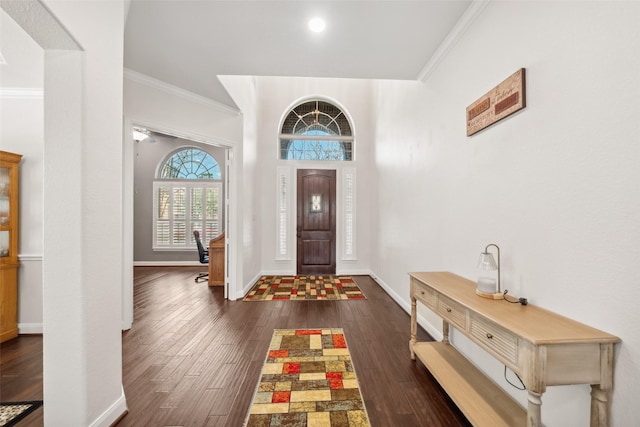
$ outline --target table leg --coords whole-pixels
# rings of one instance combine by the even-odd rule
[[[416,300],[413,296],[411,299],[411,333],[409,346],[410,348],[411,359],[415,361],[415,353],[413,349],[413,345],[417,342],[417,307]]]
[[[541,405],[542,403],[541,398],[542,394],[534,391],[529,390],[528,395],[527,427],[542,427],[541,416]]]
[[[591,427],[609,427],[609,410],[610,404],[609,399],[610,393],[613,388],[614,347],[612,343],[602,343],[600,346],[600,384],[593,384],[591,394],[591,418],[590,423]]]
[[[590,427],[605,427],[609,426],[608,418],[609,406],[608,393],[606,390],[602,389],[600,385],[595,384],[590,387],[592,388],[591,395],[591,418]]]
[[[450,328],[449,323],[443,320],[443,337],[442,342],[446,344],[450,344],[449,334]]]

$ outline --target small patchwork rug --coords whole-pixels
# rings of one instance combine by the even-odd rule
[[[369,427],[370,425],[350,355],[342,329],[319,329],[311,330],[275,330],[272,339],[259,383],[244,427],[272,427],[277,426],[300,427],[314,426],[339,427]]]
[[[366,299],[364,294],[350,276],[334,276],[330,275],[314,276],[309,275],[307,276],[262,276],[254,285],[246,296],[243,301],[299,300],[351,300]]]
[[[0,427],[7,427],[14,426],[32,412],[41,406],[44,402],[40,401],[25,401],[23,402],[0,402]]]

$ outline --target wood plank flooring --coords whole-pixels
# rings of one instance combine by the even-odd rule
[[[259,302],[225,301],[220,287],[208,287],[206,282],[196,284],[193,279],[201,267],[135,267],[134,324],[131,330],[123,333],[123,381],[129,412],[116,426],[242,426],[253,395],[274,329],[343,327],[354,362],[364,400],[372,425],[381,427],[442,426],[453,427],[470,425],[422,365],[410,360],[408,346],[410,328],[408,315],[368,276],[356,276],[355,280],[369,299],[361,301],[293,301]],[[10,400],[18,395],[25,400],[42,398],[41,337],[23,336],[1,345],[2,377],[0,398]],[[22,354],[40,353],[39,369],[26,361],[21,366],[20,348],[40,339],[40,349]],[[42,408],[19,425],[24,427],[42,425]],[[12,372],[23,380],[5,378],[5,372]],[[39,388],[28,383],[27,376],[40,382]],[[431,338],[421,329],[418,337],[424,341]],[[19,392],[21,381],[27,390]]]
[[[43,368],[42,335],[22,335],[18,337],[0,344],[0,401],[5,402],[43,400]],[[30,414],[17,425],[21,427],[38,427],[43,425],[43,408],[41,407]]]

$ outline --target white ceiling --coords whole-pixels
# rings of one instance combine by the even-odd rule
[[[470,4],[472,0],[318,0],[314,1],[296,0],[227,0],[132,0],[126,22],[124,67],[230,106],[236,106],[216,76],[226,75],[286,76],[415,80]],[[326,31],[321,34],[310,33],[307,22],[316,15],[327,21]]]
[[[42,88],[44,85],[44,51],[4,10],[0,10],[0,51],[7,62],[0,65],[0,89],[5,88]]]

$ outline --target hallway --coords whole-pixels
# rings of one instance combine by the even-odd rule
[[[254,393],[273,329],[331,327],[343,327],[351,351],[372,426],[466,426],[466,420],[444,394],[423,367],[412,362],[408,352],[409,317],[369,276],[355,276],[356,281],[369,299],[362,301],[331,301],[317,302],[295,301],[259,302],[225,301],[222,297],[222,288],[193,283],[193,277],[198,268],[170,268],[136,267],[135,272],[135,317],[133,329],[123,334],[123,379],[130,413],[119,422],[118,427],[137,425],[164,426],[188,425],[205,426],[241,426]],[[410,401],[420,401],[421,405],[413,406]],[[423,331],[421,337],[429,339]]]
[[[193,279],[202,267],[135,267],[134,326],[123,334],[123,379],[129,412],[116,426],[242,426],[255,389],[273,329],[335,327],[344,328],[372,426],[389,427],[398,426],[453,427],[470,425],[422,366],[411,361],[409,355],[409,317],[368,275],[354,277],[368,299],[361,301],[286,301],[258,302],[224,301],[221,287],[209,287],[204,283],[195,284]],[[2,345],[2,400],[42,399],[41,336],[23,336]],[[43,409],[39,409],[18,425],[26,427],[41,426]],[[419,339],[430,339],[426,333],[420,329]]]

